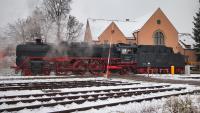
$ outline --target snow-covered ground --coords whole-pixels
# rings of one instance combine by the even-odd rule
[[[58,76],[53,76],[49,79],[41,79],[45,77],[50,77],[48,76],[36,76],[28,77],[20,76],[20,74],[16,75],[12,69],[0,69],[0,83],[20,83],[43,82],[61,82],[66,81],[64,82],[73,81],[88,81],[92,80],[95,81],[99,81],[110,82],[119,81],[127,83],[141,83],[139,84],[126,85],[112,86],[105,86],[95,87],[97,86],[89,87],[66,88],[57,89],[61,92],[68,92],[75,91],[73,92],[86,91],[94,90],[113,89],[128,88],[143,87],[152,86],[167,85],[171,85],[168,87],[158,88],[156,89],[178,88],[183,87],[187,88],[180,91],[174,91],[176,90],[170,91],[160,92],[140,95],[128,97],[113,98],[109,98],[106,100],[98,100],[94,102],[90,101],[87,101],[82,104],[78,104],[74,103],[65,105],[57,105],[53,107],[41,107],[37,109],[24,109],[19,111],[19,113],[42,113],[70,109],[84,107],[92,105],[98,105],[123,101],[139,99],[162,95],[174,94],[178,93],[191,91],[195,90],[200,89],[200,87],[183,84],[170,84],[164,83],[144,82],[131,80],[127,80],[118,78],[107,79],[103,77],[93,78],[54,78]],[[161,113],[165,111],[166,103],[167,99],[158,99],[160,100],[145,101],[141,102],[137,102],[121,105],[110,107],[106,107],[99,109],[92,109],[85,111],[77,111],[77,113],[133,113]],[[189,77],[200,77],[200,75],[196,74],[187,75],[181,75],[161,74],[150,74],[150,77],[163,79],[186,80],[192,80],[199,81],[200,79],[192,79]],[[43,90],[12,90],[10,91],[0,91],[0,97],[5,96],[23,95],[32,94],[43,94],[47,93]],[[68,99],[58,101],[52,100],[46,102],[42,102],[36,101],[30,103],[26,103],[20,102],[16,104],[12,105],[5,104],[5,103],[0,105],[0,109],[32,105],[60,102],[67,101],[71,101]],[[190,95],[190,97],[193,101],[194,106],[198,109],[200,109],[200,95]],[[1,98],[0,102],[5,101],[28,99],[26,98],[15,98],[9,99]],[[139,89],[127,90],[130,91],[135,91],[135,92],[139,91],[148,90],[148,89]],[[76,94],[69,94],[65,96],[84,95],[81,93]],[[93,92],[92,92],[86,94],[96,94],[98,93]],[[179,98],[184,98],[188,96],[179,96]],[[41,97],[36,98],[48,98],[45,96]],[[57,95],[54,97],[59,97],[63,95]],[[33,99],[36,97],[29,97],[29,99]],[[148,76],[142,74],[138,76]],[[98,92],[101,93],[107,93],[105,92]],[[84,98],[79,98],[80,100]],[[122,92],[124,91],[119,91]]]
[[[200,74],[192,74],[188,75],[182,74],[173,74],[175,75],[169,74],[149,74],[149,76],[149,77],[162,79],[166,79],[179,80],[185,80],[196,81],[200,81]],[[147,74],[139,74],[137,75],[144,76],[148,76]],[[197,77],[197,79],[193,78],[196,77]]]
[[[161,92],[146,94],[144,94],[136,96],[126,97],[114,98],[110,98],[106,100],[100,100],[93,102],[87,101],[82,104],[78,104],[74,103],[65,105],[57,105],[53,107],[42,107],[33,110],[27,109],[20,110],[19,113],[40,113],[56,111],[70,109],[89,106],[92,105],[98,105],[117,102],[124,101],[132,100],[150,97],[161,95],[175,94],[177,93],[191,91],[198,89],[200,89],[199,87],[187,85],[177,84],[156,83],[150,82],[140,82],[132,80],[127,80],[118,78],[110,79],[106,79],[102,77],[96,78],[75,78],[53,79],[45,79],[29,80],[25,80],[5,79],[7,78],[11,78],[14,76],[0,76],[1,83],[13,83],[42,82],[67,81],[65,82],[72,81],[85,81],[94,80],[99,81],[97,80],[108,82],[118,81],[132,83],[139,83],[141,84],[123,85],[115,86],[85,87],[79,88],[81,87],[75,88],[65,88],[57,89],[62,92],[81,91],[99,90],[108,89],[130,88],[139,87],[153,86],[164,85],[169,85],[171,86],[165,88],[176,88],[183,87],[187,88],[180,91],[174,91],[176,90],[170,91]],[[146,109],[152,109],[156,112],[162,112],[164,104],[167,99],[163,99],[159,100],[155,100],[138,103],[131,103],[123,105],[119,105],[111,107],[106,107],[99,109],[93,109],[85,111],[81,111],[80,113],[139,113]],[[28,94],[44,94],[45,92],[41,90],[13,90],[11,91],[0,91],[0,96],[25,95]],[[0,105],[0,109],[7,108],[17,107],[31,105],[43,104],[48,103],[52,103],[56,102],[55,100],[50,100],[52,101],[42,102],[36,101],[29,103],[24,103],[20,102],[16,104],[12,105],[10,105],[4,104]],[[195,103],[197,106],[198,102],[196,102],[200,97],[198,96],[193,95],[192,97],[195,101]],[[149,90],[147,89],[137,89],[133,90],[127,90],[130,91],[136,91]],[[9,101],[9,99],[4,99],[2,98],[0,102],[5,101]],[[11,100],[19,100],[24,98],[13,98],[15,99],[10,99]],[[66,99],[65,100],[57,101],[57,102],[69,101],[71,100]],[[86,94],[96,94],[93,92],[89,93]],[[75,94],[70,94],[66,96],[71,96]],[[36,97],[34,97],[29,97],[29,99],[32,99]],[[79,93],[75,95],[81,95],[83,94]],[[61,95],[56,95],[57,98]],[[40,98],[47,98],[45,97],[37,97]],[[25,78],[21,76],[20,76],[20,78]],[[160,89],[166,89],[164,88],[166,87],[162,88]],[[106,93],[104,92],[99,92],[102,93]],[[80,100],[83,98],[79,98]],[[124,91],[119,91],[122,92]]]
[[[0,78],[6,77],[6,78],[10,76],[13,76],[11,77],[16,76],[20,76],[20,74],[15,74],[14,69],[8,68],[0,68],[0,75],[1,77]]]
[[[167,101],[175,99],[173,98],[175,97],[171,97],[170,99],[163,98],[159,100],[145,101],[139,103],[137,102],[127,104],[123,105],[119,105],[111,107],[107,107],[99,109],[91,109],[86,111],[76,112],[77,113],[173,113],[167,110],[170,109],[166,107],[168,107],[166,104]],[[186,98],[189,98],[193,100],[192,104],[195,108],[195,109],[199,110],[200,108],[200,95],[187,95],[183,96],[178,96],[178,100],[179,98],[183,100]],[[180,111],[179,113],[181,113]]]

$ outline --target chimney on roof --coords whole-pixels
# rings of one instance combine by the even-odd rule
[[[126,21],[130,21],[130,19],[126,19]]]

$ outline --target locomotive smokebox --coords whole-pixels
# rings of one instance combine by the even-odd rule
[[[35,38],[36,44],[42,44],[42,39],[38,38],[36,40]]]

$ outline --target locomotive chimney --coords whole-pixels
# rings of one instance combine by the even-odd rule
[[[42,44],[42,39],[38,38],[36,40],[35,38],[36,44]]]
[[[126,19],[127,22],[131,20],[130,19]]]

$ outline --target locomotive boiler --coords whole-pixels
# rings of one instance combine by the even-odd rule
[[[15,68],[16,72],[21,72],[23,76],[24,75],[28,76],[29,75],[48,75],[52,72],[53,72],[57,75],[67,75],[68,73],[79,74],[83,75],[87,72],[89,72],[95,75],[99,75],[105,73],[107,70],[115,72],[124,73],[128,70],[126,69],[132,69],[136,68],[135,65],[135,60],[128,56],[133,56],[133,53],[125,53],[127,50],[128,45],[124,47],[124,44],[116,44],[111,46],[102,44],[102,45],[89,44],[85,43],[71,43],[63,42],[58,45],[46,44],[41,42],[41,40],[37,40],[36,43],[27,43],[18,45],[16,49],[16,63],[17,67]],[[135,46],[130,49],[132,49],[136,48],[136,46]]]

